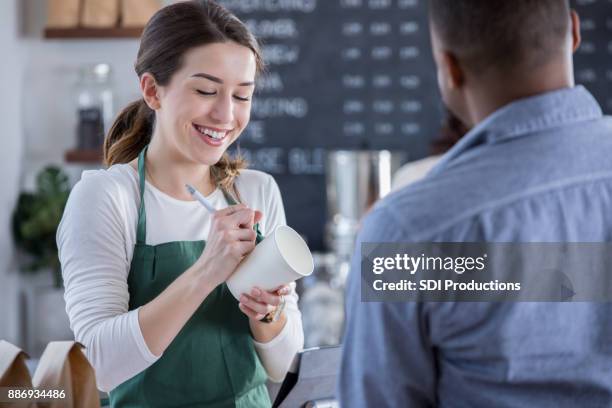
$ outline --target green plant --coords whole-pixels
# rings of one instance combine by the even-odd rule
[[[56,242],[56,232],[62,216],[70,191],[69,179],[62,170],[54,166],[48,166],[39,172],[36,178],[36,189],[33,193],[27,192],[21,193],[12,219],[14,239],[18,247],[30,255],[31,261],[26,264],[23,270],[28,271],[35,271],[45,268],[53,269],[55,286],[61,286],[61,273]]]

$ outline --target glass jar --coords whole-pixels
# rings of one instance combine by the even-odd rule
[[[97,64],[84,66],[79,70],[79,76],[76,93],[77,105],[77,146],[79,150],[100,150],[103,144],[104,136],[109,129],[112,123],[114,113],[113,108],[113,93],[111,81],[111,68],[109,64]]]

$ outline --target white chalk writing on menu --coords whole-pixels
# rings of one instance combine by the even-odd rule
[[[380,148],[392,142],[399,148],[404,147],[400,137],[416,138],[433,121],[437,127],[438,101],[424,100],[420,97],[422,85],[428,81],[422,75],[430,75],[433,62],[429,60],[422,69],[423,48],[429,47],[426,29],[424,0],[226,0],[221,2],[240,17],[261,42],[263,56],[267,64],[266,74],[259,79],[252,109],[252,120],[241,139],[240,150],[253,167],[275,174],[323,175],[325,151],[331,148]],[[429,117],[424,117],[423,112],[429,112]]]

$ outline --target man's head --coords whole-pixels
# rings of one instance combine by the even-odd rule
[[[470,112],[469,88],[487,85],[487,89],[504,92],[504,85],[509,89],[521,89],[517,92],[538,93],[537,89],[531,92],[525,84],[534,84],[540,80],[547,82],[551,76],[558,79],[571,73],[571,53],[579,43],[578,24],[577,16],[570,9],[568,0],[430,0],[430,22],[434,55],[438,69],[438,80],[445,103],[466,123],[475,124],[474,112]]]

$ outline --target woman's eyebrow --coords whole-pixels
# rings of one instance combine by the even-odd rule
[[[194,77],[204,78],[217,83],[222,84],[224,83],[222,79],[219,78],[209,74],[203,73],[197,73],[191,76]],[[254,85],[254,81],[250,81],[246,82],[243,82],[237,85],[240,86],[250,86]]]

